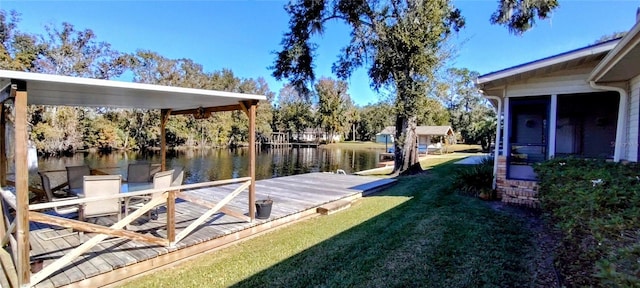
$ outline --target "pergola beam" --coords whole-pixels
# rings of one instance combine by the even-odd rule
[[[239,103],[238,105],[230,105],[214,107],[200,108],[193,109],[179,110],[171,111],[171,115],[197,115],[202,113],[209,114],[214,112],[218,112],[233,111],[240,110],[242,109]]]

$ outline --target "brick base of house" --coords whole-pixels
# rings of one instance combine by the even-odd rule
[[[539,186],[536,181],[518,180],[511,180],[506,178],[507,174],[507,163],[506,156],[498,156],[498,167],[496,183],[497,197],[502,199],[503,204],[504,203],[519,205],[535,208],[539,208],[538,191]]]

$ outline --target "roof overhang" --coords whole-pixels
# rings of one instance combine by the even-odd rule
[[[20,83],[25,84],[28,98],[28,104],[35,105],[98,107],[156,109],[169,109],[183,111],[197,111],[208,107],[207,112],[243,109],[241,103],[253,103],[266,100],[265,96],[261,95],[247,94],[210,90],[175,87],[118,81],[94,79],[34,73],[4,70],[0,70],[0,86],[5,90],[10,83]]]
[[[512,82],[545,75],[563,70],[580,68],[591,63],[598,62],[620,42],[620,38],[592,45],[527,63],[479,76],[476,81],[477,86],[484,91],[501,88]]]
[[[640,44],[640,23],[636,23],[632,29],[621,39],[619,43],[593,70],[589,77],[589,81],[602,82],[615,82],[626,81],[640,74],[640,66],[637,65],[640,63],[640,48],[638,44]]]

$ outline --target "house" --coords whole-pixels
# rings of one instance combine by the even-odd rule
[[[427,151],[431,151],[431,149],[441,151],[440,149],[442,145],[455,144],[455,134],[451,126],[416,126],[416,133],[418,136],[418,149],[419,153],[427,153]],[[392,146],[395,134],[395,126],[387,126],[380,132],[376,134],[376,143],[386,143]],[[436,142],[432,142],[433,138],[438,140]]]
[[[338,142],[342,139],[339,133],[335,133],[331,136],[327,132],[320,128],[306,128],[301,132],[292,134],[292,140],[300,142],[328,142],[330,138],[334,140],[331,142]]]
[[[640,69],[640,28],[638,21],[624,37],[592,45],[480,76],[477,80],[477,85],[497,109],[498,120],[502,116],[504,127],[497,121],[497,146],[503,149],[495,149],[494,185],[503,202],[538,206],[536,176],[533,170],[533,164],[555,157],[568,156],[637,162],[639,153]]]

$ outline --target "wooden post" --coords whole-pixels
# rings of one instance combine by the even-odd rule
[[[171,190],[173,191],[168,191],[166,203],[167,209],[166,215],[167,219],[166,227],[167,231],[167,239],[170,243],[174,243],[176,238],[176,231],[175,233],[176,226],[176,222],[175,211],[176,207],[175,203],[176,195],[176,190]]]
[[[0,186],[4,187],[8,184],[6,182],[7,170],[6,144],[6,114],[3,102],[0,106]]]
[[[256,138],[255,134],[256,126],[256,111],[257,103],[251,103],[248,114],[249,118],[249,155],[250,159],[249,166],[249,177],[251,177],[251,183],[249,187],[249,215],[252,221],[254,220],[255,216],[255,204],[256,199],[255,190],[255,185],[256,177],[255,179],[256,161]]]
[[[5,242],[3,241],[9,241],[9,236],[7,236],[11,234],[11,231],[7,231],[7,227],[12,225],[10,224],[5,224],[10,221],[8,221],[9,209],[5,208],[6,207],[5,202],[1,196],[0,197],[0,239],[2,239],[2,243],[0,243],[0,246],[4,246]],[[5,273],[7,272],[6,270]]]
[[[15,151],[14,155],[15,163],[16,212],[17,231],[16,229],[17,247],[18,254],[16,266],[19,284],[21,287],[28,286],[30,279],[30,260],[28,207],[29,203],[28,190],[28,168],[27,149],[28,145],[27,140],[27,99],[26,82],[13,80],[13,83],[17,88],[14,101],[15,117],[14,123],[15,127],[15,137],[14,141]]]
[[[172,244],[175,240],[175,226],[176,222],[175,217],[175,202],[176,196],[175,191],[168,191],[166,204],[167,208],[166,223],[167,235],[167,240]],[[162,109],[161,112],[161,170],[166,172],[166,124],[171,114],[171,109]]]
[[[161,171],[166,171],[166,122],[167,122],[171,112],[171,109],[161,109],[161,163]]]

